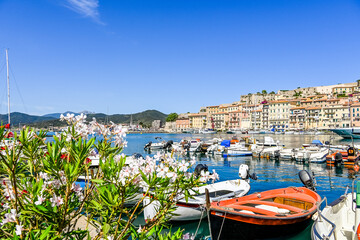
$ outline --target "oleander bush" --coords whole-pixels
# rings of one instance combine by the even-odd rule
[[[201,184],[200,179],[196,178],[189,172],[189,168],[194,164],[194,160],[189,162],[174,159],[172,155],[157,155],[153,158],[127,159],[125,155],[121,153],[126,144],[126,129],[112,123],[107,126],[98,123],[95,119],[87,124],[85,115],[75,116],[69,114],[65,117],[61,115],[61,120],[68,122],[68,128],[54,137],[54,141],[46,142],[44,131],[36,132],[32,129],[24,128],[18,133],[14,133],[13,138],[7,139],[10,130],[0,127],[0,176],[1,180],[0,197],[0,239],[180,239],[182,235],[182,229],[172,233],[162,231],[166,226],[174,208],[174,200],[180,195],[184,195],[188,199],[190,191]],[[135,220],[144,213],[143,198],[151,193],[153,199],[159,200],[160,207],[156,216],[141,226],[135,224]],[[98,168],[94,170],[92,166],[95,161],[99,161]],[[80,186],[79,179],[83,179],[85,183]],[[91,226],[95,230],[90,233]]]

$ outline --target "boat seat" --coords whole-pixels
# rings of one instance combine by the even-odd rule
[[[256,205],[255,208],[265,209],[266,210],[274,212],[278,214],[285,215],[290,213],[290,210],[282,208],[274,207],[276,206],[262,205]]]
[[[223,208],[227,210],[239,212],[237,213],[245,213],[249,214],[250,211],[251,213],[252,214],[256,214],[270,216],[274,216],[278,214],[278,213],[271,211],[270,211],[263,209],[248,206],[240,205],[229,205],[231,206],[223,207]]]
[[[246,210],[240,210],[239,212],[251,214],[256,214],[254,212]]]
[[[299,213],[304,211],[304,209],[299,208],[292,206],[284,204],[267,201],[253,200],[249,201],[244,201],[236,203],[237,204],[241,205],[243,204],[250,205],[248,204],[255,205],[259,205],[275,207],[279,209],[284,209],[293,212]]]

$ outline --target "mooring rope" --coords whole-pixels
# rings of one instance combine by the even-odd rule
[[[203,217],[203,212],[204,214],[205,210],[204,208],[201,212],[201,217],[199,222],[195,233],[194,238],[194,240],[196,236],[198,231]]]
[[[217,240],[219,240],[222,232],[222,230],[226,216],[226,212],[225,212],[222,223],[219,233]]]

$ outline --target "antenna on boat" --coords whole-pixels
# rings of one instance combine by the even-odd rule
[[[7,85],[8,95],[7,93],[8,97],[8,123],[11,128],[10,119],[10,92],[9,77],[9,68],[8,53],[8,49],[6,49],[6,55],[7,71]]]

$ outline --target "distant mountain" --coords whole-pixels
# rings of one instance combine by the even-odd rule
[[[60,113],[54,113],[43,115],[43,117],[49,117],[57,119],[59,119],[61,114],[65,115],[69,113],[72,114],[78,115],[81,113],[70,112],[72,111],[66,111],[68,112]]]
[[[167,115],[163,113],[156,110],[149,110],[138,113],[132,114],[120,114],[108,115],[100,113],[96,114],[90,114],[86,116],[91,119],[91,118],[95,117],[98,121],[107,122],[107,121],[111,121],[115,123],[130,123],[132,116],[132,120],[133,124],[136,124],[142,122],[143,124],[150,125],[155,120],[160,120],[164,123],[167,116]]]
[[[129,124],[132,118],[133,124],[138,124],[142,123],[142,125],[150,126],[154,120],[161,120],[164,124],[167,115],[163,113],[156,110],[149,110],[141,112],[132,114],[120,114],[108,115],[101,113],[91,114],[87,114],[87,118],[90,122],[94,118],[96,118],[98,122],[106,123],[111,121],[117,124],[121,123],[125,124]],[[60,113],[55,113],[53,114],[49,114],[42,116],[39,120],[32,122],[31,126],[41,128],[45,128],[49,126],[64,126],[65,123],[59,121]],[[62,114],[73,113],[78,115],[78,113],[71,112],[67,112]]]
[[[11,120],[11,124],[16,126],[19,124],[24,125],[22,124],[27,124],[32,123],[45,121],[54,119],[53,117],[39,116],[30,115],[22,113],[16,112],[14,112],[10,114]],[[0,114],[0,123],[8,123],[8,115],[6,114]]]

